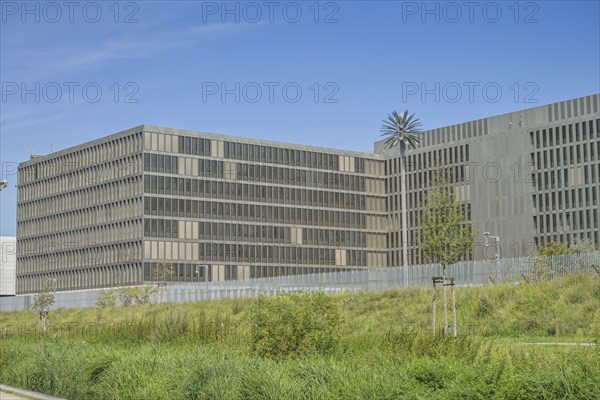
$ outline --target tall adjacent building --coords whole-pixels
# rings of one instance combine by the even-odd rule
[[[383,149],[382,141],[375,143],[375,153],[363,153],[164,128],[145,125],[22,163],[19,168],[18,213],[17,293],[36,292],[45,280],[52,279],[59,291],[136,284],[153,281],[152,272],[158,263],[172,266],[172,280],[180,282],[215,281],[346,269],[403,266],[402,245],[408,246],[408,264],[426,263],[419,245],[423,204],[435,170],[444,168],[449,171],[465,216],[479,233],[487,231],[501,239],[503,257],[528,255],[539,245],[553,241],[572,242],[586,238],[599,245],[600,149],[600,94],[427,131],[419,148],[407,152],[407,205],[401,205],[398,150]],[[400,212],[404,206],[408,212],[408,238],[402,241]],[[478,245],[468,258],[484,258],[486,248]]]
[[[454,183],[456,199],[461,203],[464,214],[478,234],[472,256],[476,259],[494,258],[494,246],[484,247],[483,232],[500,237],[501,256],[505,258],[532,255],[538,246],[555,241],[571,243],[587,239],[600,246],[600,113],[599,108],[600,94],[575,99],[431,130],[424,134],[420,148],[407,151],[407,187],[408,237],[405,241],[409,251],[408,265],[427,263],[420,248],[420,221],[422,217],[425,195],[431,187],[433,171],[439,168],[448,170]],[[375,153],[386,155],[386,176],[387,208],[390,218],[388,238],[388,258],[391,266],[403,265],[400,234],[401,230],[400,211],[403,207],[399,193],[399,155],[397,149],[385,150],[382,141],[375,143]]]

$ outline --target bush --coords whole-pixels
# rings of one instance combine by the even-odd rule
[[[298,292],[293,294],[273,297],[260,297],[250,311],[252,351],[257,355],[275,358],[283,358],[293,356],[301,356],[313,353],[325,353],[334,349],[339,342],[341,318],[333,299],[321,292],[313,293]]]
[[[96,305],[101,308],[113,307],[117,304],[116,303],[117,294],[114,289],[108,289],[104,290],[101,290],[98,294]]]
[[[595,315],[593,317],[591,325],[591,334],[596,343],[596,344],[600,346],[600,310],[596,311]]]

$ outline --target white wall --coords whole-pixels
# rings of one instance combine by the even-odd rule
[[[0,237],[0,296],[15,295],[16,285],[16,237],[4,237]]]

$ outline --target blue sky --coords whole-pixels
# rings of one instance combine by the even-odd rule
[[[382,119],[393,110],[416,112],[428,129],[600,92],[600,10],[598,1],[478,2],[470,8],[463,2],[342,1],[326,2],[259,2],[144,1],[138,2],[75,2],[71,10],[61,2],[14,2],[1,0],[0,77],[2,84],[0,122],[2,177],[11,183],[0,197],[1,235],[15,235],[16,193],[13,166],[28,159],[30,143],[34,153],[43,154],[142,124],[148,124],[371,152]]]

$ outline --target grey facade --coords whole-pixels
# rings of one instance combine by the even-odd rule
[[[426,262],[418,245],[420,236],[419,223],[425,195],[430,186],[432,171],[441,166],[449,169],[455,183],[457,200],[463,204],[466,216],[479,234],[487,232],[500,237],[502,257],[518,257],[531,255],[539,245],[557,241],[571,243],[587,238],[600,247],[600,214],[599,210],[600,186],[600,94],[589,96],[436,129],[426,132],[419,148],[407,151],[408,238],[409,266]],[[382,141],[375,144],[375,153],[385,153],[388,158],[386,162],[388,196],[390,249],[388,255],[391,265],[402,265],[399,233],[399,223],[398,169],[399,159],[397,151],[384,150]],[[483,247],[483,237],[478,234],[473,255],[474,259],[493,258],[494,249]]]
[[[158,263],[170,264],[173,269],[171,280],[178,282],[218,281],[361,268],[387,266],[385,225],[384,156],[147,126],[141,126],[105,138],[23,163],[19,169],[18,226],[19,241],[17,291],[21,293],[36,291],[46,279],[55,279],[58,290],[137,284],[153,280],[152,272]]]
[[[151,271],[158,262],[173,265],[173,282],[219,281],[402,265],[398,155],[376,143],[374,153],[362,153],[155,127],[145,125],[75,147],[24,162],[19,166],[17,238],[17,293],[36,292],[45,279],[55,279],[58,291],[135,284],[152,281]],[[458,200],[462,203],[465,216],[480,233],[486,231],[501,237],[503,257],[528,255],[537,245],[557,240],[572,242],[586,237],[599,244],[600,148],[599,95],[595,95],[428,131],[420,147],[407,152],[407,192],[409,265],[426,263],[419,247],[419,223],[432,172],[441,166],[452,170]],[[484,259],[484,247],[478,245],[468,258]]]

